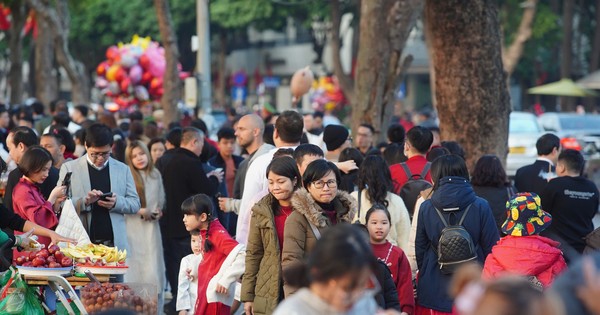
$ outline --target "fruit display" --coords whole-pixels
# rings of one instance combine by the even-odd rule
[[[59,247],[55,245],[51,245],[48,249],[42,249],[38,251],[32,251],[27,255],[17,257],[15,260],[17,266],[31,267],[46,268],[58,268],[73,267],[73,259],[65,255],[65,253],[61,251]]]
[[[121,266],[125,265],[126,255],[127,255],[126,250],[120,250],[116,247],[110,247],[105,245],[89,244],[80,246],[76,246],[69,244],[64,248],[62,250],[66,256],[70,257],[75,261],[77,265],[84,266],[93,266],[97,267],[112,266]]]
[[[98,312],[114,309],[125,309],[133,311],[137,314],[157,314],[157,294],[155,286],[151,286],[139,284],[107,283],[90,283],[83,288],[81,292],[81,299],[87,312],[91,314]]]

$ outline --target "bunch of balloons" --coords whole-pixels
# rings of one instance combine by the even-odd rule
[[[101,90],[102,94],[111,99],[122,108],[126,108],[132,105],[143,104],[150,101],[159,100],[163,94],[163,80],[166,64],[163,48],[149,37],[141,37],[135,34],[131,42],[126,44],[120,43],[116,46],[110,46],[106,51],[106,60],[100,63],[96,69],[97,76],[95,86]],[[189,76],[189,73],[180,71],[182,66],[178,63],[179,76],[181,80]]]
[[[315,110],[329,110],[340,109],[347,103],[344,95],[335,76],[323,76],[313,82],[312,89],[312,93],[310,93],[310,100],[312,105]]]

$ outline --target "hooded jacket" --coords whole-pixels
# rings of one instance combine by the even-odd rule
[[[483,278],[488,279],[494,279],[506,274],[513,274],[527,276],[535,276],[542,284],[545,288],[550,286],[556,276],[563,272],[567,266],[560,250],[558,249],[559,243],[555,241],[545,237],[537,235],[525,236],[514,236],[508,235],[499,240],[486,259],[483,271]]]
[[[286,221],[284,231],[284,239],[282,257],[282,269],[284,270],[305,258],[313,249],[317,240],[310,226],[309,221],[322,233],[327,227],[332,225],[331,221],[322,212],[322,208],[319,206],[306,189],[302,188],[296,191],[293,196],[291,202],[294,211],[290,215]],[[334,208],[336,212],[337,222],[342,222],[351,223],[357,211],[357,201],[347,193],[338,189],[337,195],[332,201]],[[284,280],[284,291],[286,298],[296,290],[287,285]]]
[[[469,232],[475,246],[479,263],[483,264],[487,256],[498,240],[499,236],[491,209],[486,200],[476,196],[470,184],[464,177],[445,177],[439,180],[439,185],[428,200],[424,201],[420,208],[418,216],[415,244],[415,251],[418,268],[417,301],[418,305],[438,311],[450,313],[452,309],[453,300],[447,292],[452,275],[442,274],[437,261],[438,257],[432,248],[437,248],[440,235],[444,225],[436,212],[435,208],[439,209],[443,214],[448,224],[457,224],[468,205],[472,205],[463,223],[464,228]]]
[[[269,194],[255,204],[252,210],[247,249],[246,250],[246,269],[242,280],[241,297],[241,302],[254,302],[253,310],[254,314],[272,314],[279,301],[281,282],[281,256],[279,244],[282,240],[278,239],[274,221],[274,216],[272,206],[274,199],[273,195]]]

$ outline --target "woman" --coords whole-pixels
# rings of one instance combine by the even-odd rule
[[[153,163],[156,164],[157,161],[164,153],[166,151],[165,140],[161,138],[154,138],[149,142],[148,146],[149,150],[150,151]]]
[[[251,223],[246,251],[246,269],[242,281],[241,301],[244,302],[244,307],[246,314],[272,314],[282,297],[281,258],[285,222],[294,210],[291,204],[292,195],[300,186],[301,177],[295,160],[288,156],[273,159],[267,169],[267,174],[269,194],[260,200],[252,209]]]
[[[453,301],[448,292],[448,288],[452,274],[443,273],[440,268],[436,251],[441,233],[445,226],[440,217],[440,214],[448,224],[458,224],[459,219],[464,218],[462,225],[468,233],[476,249],[477,261],[482,264],[499,238],[491,210],[488,204],[484,199],[477,197],[468,181],[469,175],[466,164],[460,156],[454,155],[446,155],[438,158],[432,163],[431,172],[434,184],[431,198],[422,203],[418,216],[415,249],[418,270],[417,297],[416,314],[446,314],[452,312]],[[469,212],[465,213],[468,207]]]
[[[347,173],[341,172],[341,182],[339,188],[340,189],[350,193],[356,190],[357,185],[357,181],[359,170],[364,159],[362,153],[358,149],[354,148],[347,148],[341,151],[338,162],[343,162],[352,160],[356,164],[357,168],[351,170]]]
[[[163,254],[162,241],[158,219],[161,217],[165,202],[165,194],[160,173],[154,166],[147,148],[142,141],[132,141],[125,151],[125,157],[133,176],[141,207],[137,214],[125,216],[126,229],[129,245],[128,259],[129,271],[126,275],[126,282],[150,283],[157,286],[159,295],[159,310],[162,310],[163,295],[165,284],[165,268]]]
[[[383,204],[391,214],[391,227],[387,239],[393,244],[400,247],[403,251],[407,251],[410,228],[410,220],[408,212],[403,201],[398,195],[391,193],[393,186],[389,168],[383,158],[379,156],[367,156],[361,165],[358,178],[358,187],[361,194],[359,198],[358,192],[352,192],[350,195],[359,201],[359,207],[358,214],[353,221],[359,220],[361,224],[366,224],[365,217],[367,211],[371,208],[373,204]]]
[[[305,258],[313,249],[322,232],[328,227],[343,222],[350,223],[356,212],[357,207],[356,202],[349,194],[337,189],[340,182],[340,173],[337,167],[331,162],[320,159],[309,163],[302,180],[304,188],[298,189],[293,195],[291,203],[294,210],[285,223],[283,248],[282,253],[282,270]],[[296,290],[287,285],[284,280],[284,290],[286,298]]]
[[[471,179],[471,183],[477,196],[487,200],[492,210],[498,231],[502,236],[501,227],[506,219],[506,203],[516,191],[509,182],[501,162],[495,155],[483,155],[476,163]]]
[[[58,186],[53,189],[49,196],[48,200],[45,200],[37,185],[43,183],[48,176],[49,171],[53,164],[53,160],[49,152],[45,149],[37,145],[29,148],[23,155],[18,166],[23,175],[13,190],[12,196],[14,212],[22,218],[33,222],[49,229],[55,229],[58,224],[58,215],[60,212],[60,203],[66,198],[64,186]],[[40,237],[39,242],[48,248],[51,243],[51,239],[46,237]],[[20,256],[20,252],[15,250],[13,257],[15,259]],[[16,235],[22,234],[17,232]]]
[[[288,283],[303,288],[282,302],[275,311],[275,315],[294,315],[298,314],[309,315],[334,314],[378,314],[377,306],[373,296],[378,285],[373,275],[377,262],[371,251],[366,235],[359,227],[345,224],[341,224],[324,231],[322,239],[317,242],[306,263],[299,262],[284,272],[284,277]]]

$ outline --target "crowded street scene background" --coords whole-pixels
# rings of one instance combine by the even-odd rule
[[[20,0],[0,5],[0,119],[0,314],[257,314],[543,315],[600,314],[600,190],[600,106],[600,1],[502,1],[250,0],[144,1],[113,2],[109,0],[57,1]]]

